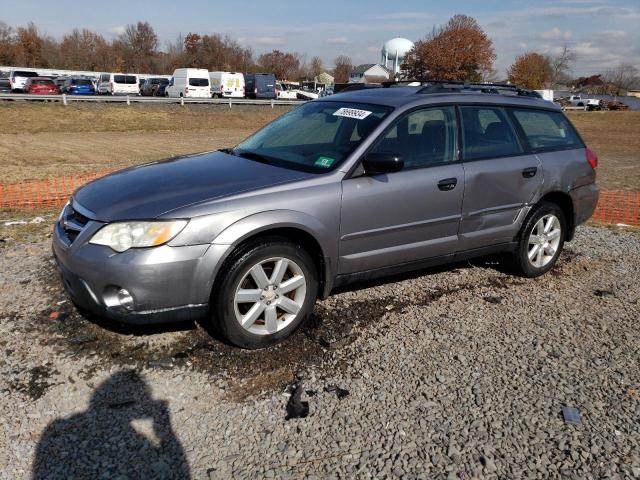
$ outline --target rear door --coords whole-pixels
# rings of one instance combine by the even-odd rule
[[[363,271],[414,262],[419,260],[450,255],[456,251],[464,187],[464,174],[462,165],[457,161],[457,124],[455,106],[443,106],[415,110],[402,116],[378,141],[371,151],[401,155],[405,163],[404,169],[395,173],[372,175],[363,174],[343,180],[339,270],[343,274]]]
[[[462,142],[465,177],[465,189],[460,232],[460,250],[468,250],[512,241],[517,233],[526,209],[537,196],[542,186],[543,176],[540,162],[536,155],[526,149],[520,140],[505,108],[497,106],[476,106],[466,105],[460,107],[463,136]]]

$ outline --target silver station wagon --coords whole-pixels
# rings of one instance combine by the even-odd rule
[[[499,252],[503,253],[515,274],[533,278],[550,270],[577,226],[592,215],[599,195],[595,182],[597,157],[589,150],[558,106],[517,89],[434,82],[413,86],[365,89],[343,93],[304,104],[285,114],[233,148],[178,158],[125,169],[90,183],[75,192],[54,227],[53,250],[67,290],[77,305],[115,321],[142,323],[205,319],[230,343],[247,349],[273,345],[291,335],[312,311],[316,298],[326,298],[337,287],[352,282]]]

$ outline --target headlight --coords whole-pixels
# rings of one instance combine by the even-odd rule
[[[58,217],[58,222],[60,222],[63,218],[64,215],[67,208],[70,204],[70,201],[68,201],[64,206],[61,211]]]
[[[133,248],[159,246],[169,241],[182,231],[188,222],[185,220],[176,220],[174,221],[138,222],[118,222],[109,224],[100,229],[91,239],[89,243],[108,246],[119,253]]]

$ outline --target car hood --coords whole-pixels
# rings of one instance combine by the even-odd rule
[[[272,166],[221,152],[210,152],[191,156],[174,158],[119,171],[93,181],[77,190],[73,196],[75,202],[92,212],[95,219],[103,221],[151,219],[176,209],[222,197],[307,178],[314,174]]]

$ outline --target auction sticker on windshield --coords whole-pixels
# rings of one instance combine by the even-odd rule
[[[364,110],[349,108],[342,107],[332,114],[335,116],[339,116],[356,119],[360,120],[365,118],[373,112]]]

